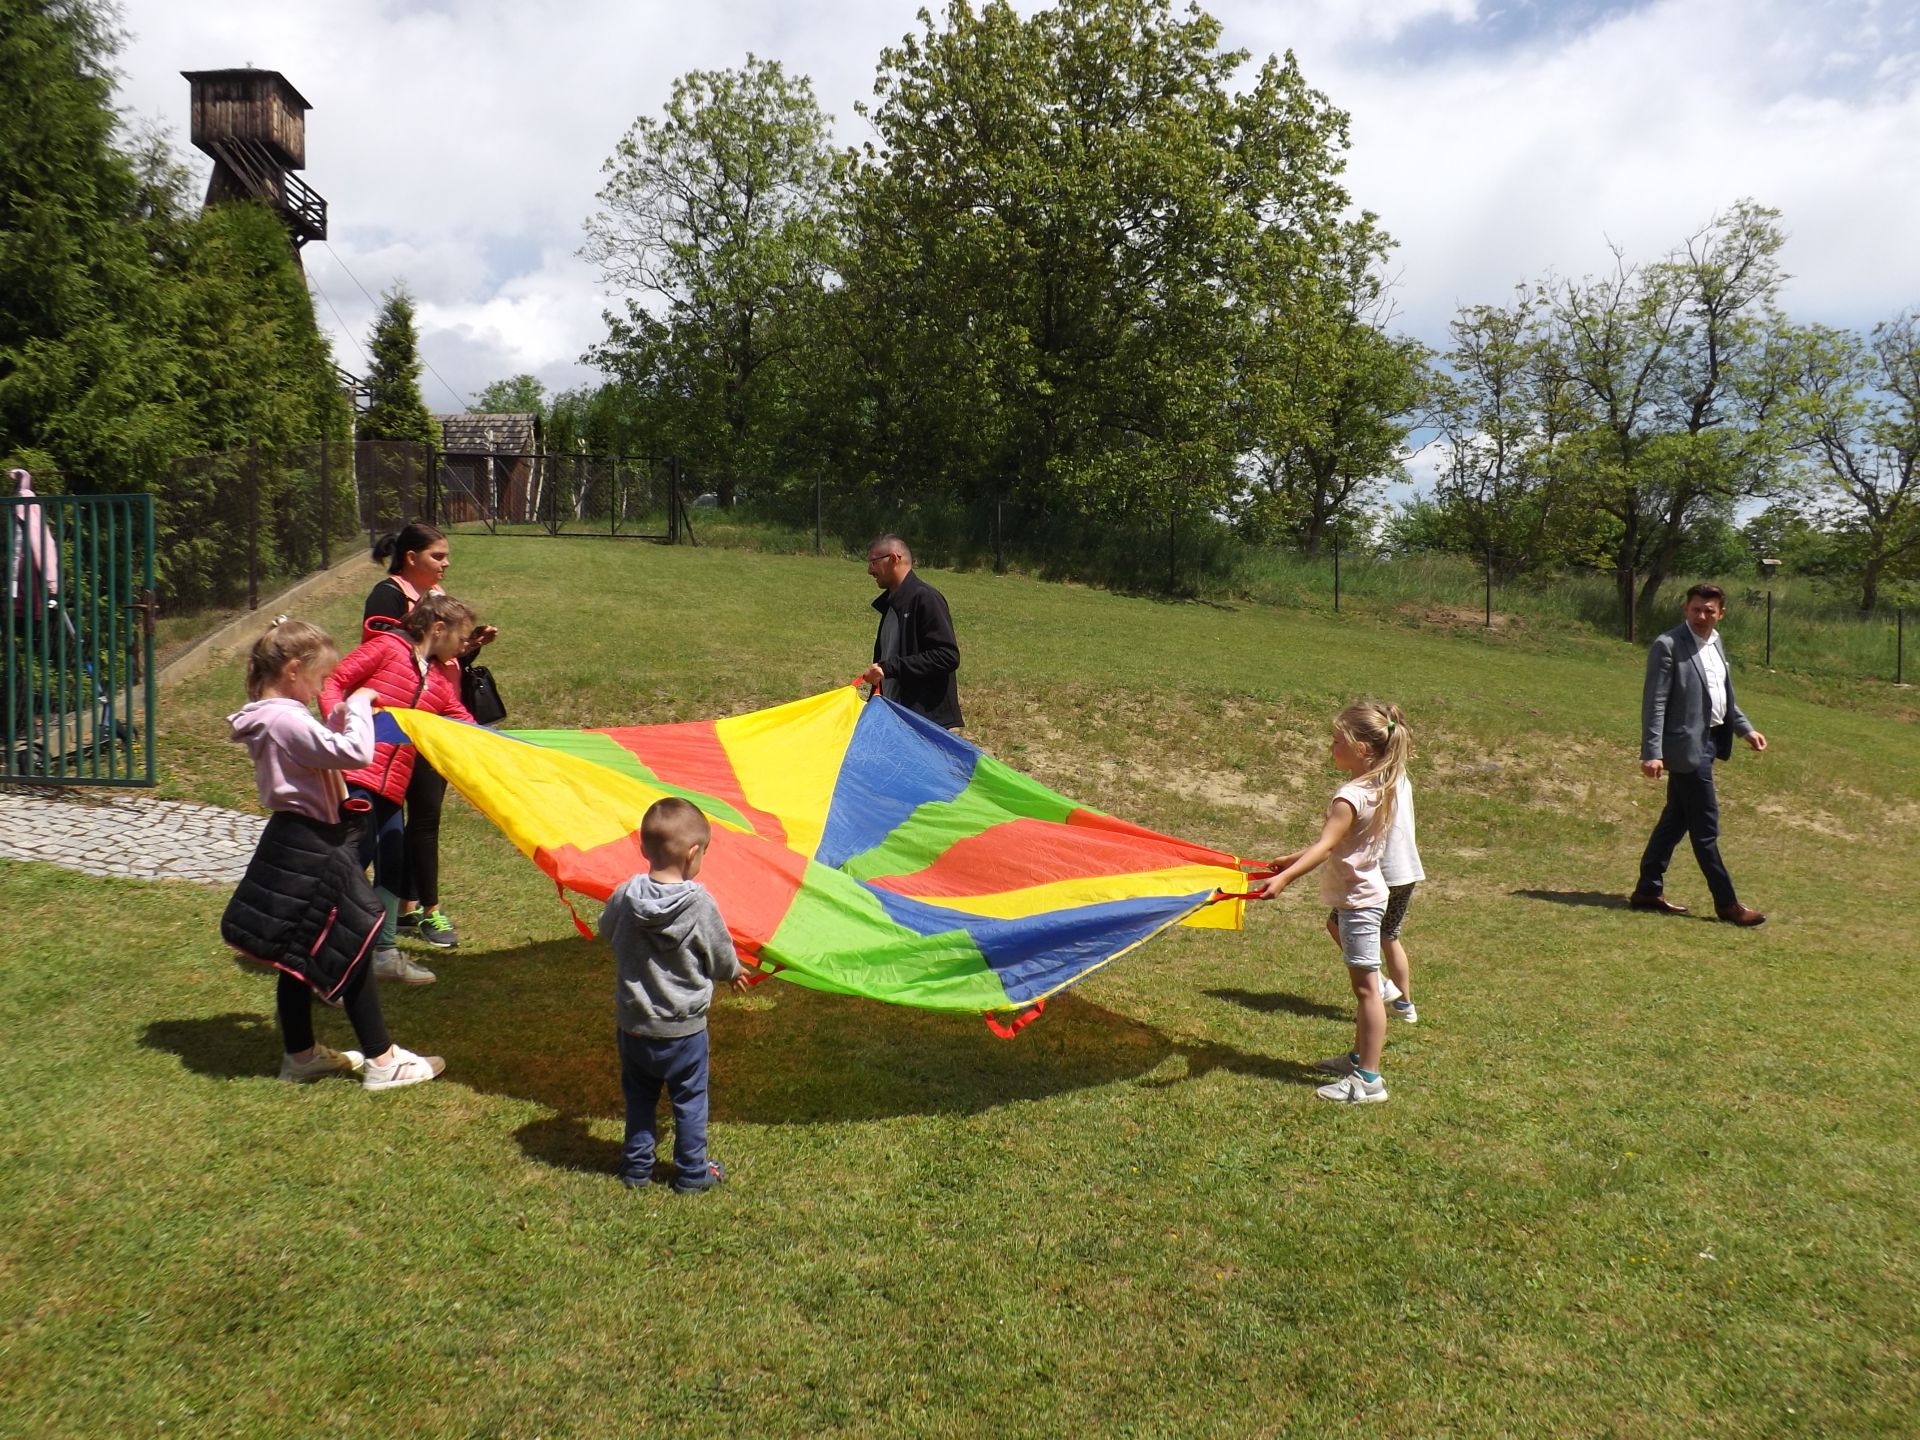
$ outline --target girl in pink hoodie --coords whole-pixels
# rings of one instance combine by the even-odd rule
[[[278,971],[277,1011],[285,1050],[279,1078],[300,1083],[363,1070],[367,1090],[395,1088],[432,1079],[445,1068],[440,1057],[421,1057],[390,1042],[381,1012],[370,953],[385,914],[359,863],[357,827],[343,819],[344,773],[371,764],[374,749],[372,691],[359,688],[332,707],[323,725],[310,710],[338,659],[327,631],[282,616],[257,641],[248,660],[248,704],[229,718],[233,738],[250,751],[261,803],[273,811],[249,866],[222,919],[222,936],[245,958]],[[336,1052],[315,1041],[310,1008],[313,992],[344,1009],[364,1051]]]

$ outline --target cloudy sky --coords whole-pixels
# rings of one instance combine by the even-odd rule
[[[1459,304],[1504,300],[1521,279],[1604,270],[1611,241],[1633,258],[1654,258],[1740,196],[1784,211],[1789,309],[1797,318],[1863,327],[1920,302],[1920,2],[1889,0],[1212,0],[1229,45],[1262,56],[1293,48],[1309,81],[1353,116],[1348,188],[1398,239],[1400,328],[1435,343]],[[878,51],[915,27],[916,0],[284,0],[123,0],[122,103],[133,120],[162,123],[185,145],[188,88],[179,71],[249,65],[281,70],[309,102],[306,180],[330,201],[330,242],[307,247],[307,272],[341,364],[361,371],[376,295],[403,282],[418,299],[429,408],[454,410],[487,381],[528,370],[556,389],[594,378],[578,357],[600,335],[607,298],[594,269],[576,256],[605,158],[637,115],[658,113],[679,73],[739,65],[750,51],[807,75],[846,143],[869,136],[853,105],[870,97]]]

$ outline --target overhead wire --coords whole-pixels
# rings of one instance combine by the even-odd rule
[[[308,283],[314,293],[318,294],[334,317],[342,333],[346,335],[361,353],[369,369],[372,367],[372,359],[356,335],[347,325],[340,313],[316,278],[310,272],[306,277]]]
[[[327,240],[321,240],[322,244],[340,267],[360,290],[377,311],[381,303],[367,289]],[[420,357],[421,363],[448,392],[455,400],[458,407],[464,411],[470,402],[450,385],[421,353]],[[369,356],[368,363],[371,368],[372,361]]]

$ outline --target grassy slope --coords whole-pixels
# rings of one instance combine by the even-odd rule
[[[1294,1434],[1338,1426],[1391,1435],[1910,1433],[1918,1426],[1914,1001],[1900,938],[1913,918],[1920,769],[1909,708],[1887,692],[1815,697],[1735,659],[1743,702],[1776,747],[1722,775],[1727,851],[1744,897],[1775,914],[1759,932],[1632,915],[1602,900],[1626,887],[1658,797],[1633,771],[1639,660],[1618,645],[1456,635],[1247,609],[1172,605],[993,576],[936,574],[960,624],[970,734],[991,750],[1092,805],[1256,855],[1303,843],[1331,786],[1325,724],[1344,699],[1369,690],[1401,700],[1416,731],[1422,847],[1430,875],[1408,924],[1423,1024],[1390,1034],[1391,1104],[1348,1113],[1314,1101],[1305,1064],[1348,1041],[1346,989],[1308,893],[1256,911],[1244,936],[1183,931],[1100,975],[1010,1044],[972,1023],[769,987],[716,1008],[715,1144],[736,1180],[702,1199],[621,1192],[609,1179],[620,1127],[604,953],[575,939],[546,882],[462,803],[449,809],[446,900],[467,942],[433,989],[386,996],[396,1036],[450,1057],[446,1081],[396,1096],[276,1084],[270,989],[230,967],[213,937],[223,894],[0,865],[8,1114],[0,1179],[0,1430],[28,1433],[315,1433],[360,1422],[433,1434]],[[492,657],[517,724],[662,721],[756,708],[850,678],[870,643],[869,581],[844,561],[461,537],[452,578],[508,632]],[[231,667],[167,697],[171,792],[250,804],[250,778],[218,720],[238,696]],[[1699,904],[1705,888],[1683,853],[1672,891]],[[317,617],[348,633],[359,609],[351,596]]]

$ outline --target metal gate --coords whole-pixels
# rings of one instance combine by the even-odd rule
[[[4,691],[0,693],[0,780],[73,785],[149,786],[155,782],[153,647],[154,585],[154,515],[151,495],[35,496],[24,479],[19,496],[0,499],[0,534],[5,563]]]

